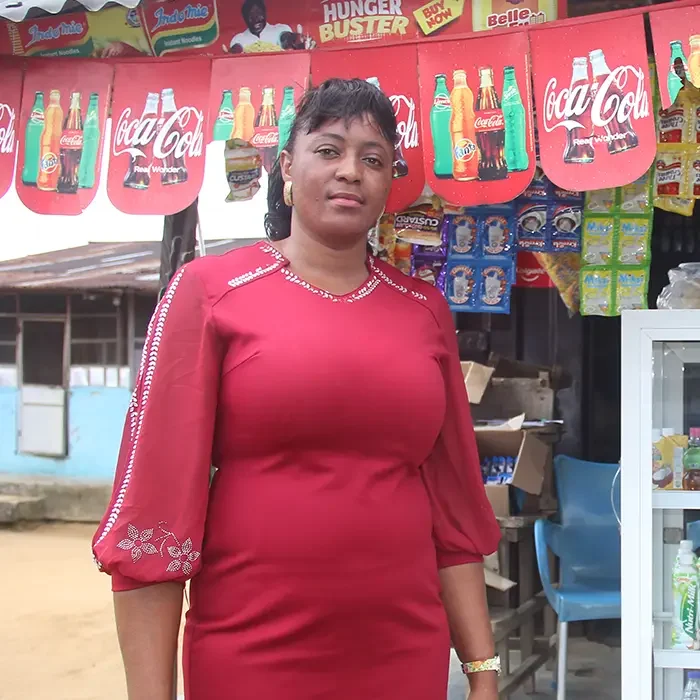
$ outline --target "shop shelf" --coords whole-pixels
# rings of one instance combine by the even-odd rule
[[[661,649],[654,649],[654,665],[656,668],[675,669],[693,669],[700,670],[700,651],[675,650]]]
[[[677,509],[681,510],[696,509],[700,510],[700,491],[654,491],[652,494],[652,507],[655,509]]]

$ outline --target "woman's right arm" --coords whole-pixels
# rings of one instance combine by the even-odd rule
[[[182,610],[183,588],[180,583],[163,583],[129,591],[114,592],[114,605],[117,631],[127,679],[128,700],[173,700],[176,696],[176,665],[178,638]]]
[[[184,583],[199,572],[207,506],[222,357],[222,346],[212,318],[212,306],[200,276],[206,258],[189,263],[177,273],[154,314],[150,324],[136,386],[129,408],[119,455],[112,499],[93,540],[93,555],[100,569],[111,575],[118,634],[126,672],[130,700],[174,700],[174,674]]]

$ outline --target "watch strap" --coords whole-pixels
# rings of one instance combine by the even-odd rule
[[[469,662],[462,664],[462,672],[466,675],[488,671],[495,671],[500,677],[501,673],[501,661],[499,656],[495,655],[494,657],[484,660]]]

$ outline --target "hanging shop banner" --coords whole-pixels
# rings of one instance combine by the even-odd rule
[[[700,89],[700,5],[695,6],[651,12],[649,13],[656,63],[658,71],[659,88],[662,108],[666,109],[674,103],[679,91],[687,80]]]
[[[20,199],[31,210],[40,214],[65,215],[78,215],[88,207],[94,198],[99,181],[104,133],[114,69],[110,64],[33,60],[28,61],[23,86],[21,115],[18,126],[20,141],[16,173],[16,189]]]
[[[120,211],[130,214],[173,214],[188,207],[198,195],[202,185],[204,172],[204,143],[207,124],[211,62],[206,59],[193,59],[186,62],[123,64],[116,65],[112,111],[112,138],[107,188],[110,200]]]
[[[386,210],[392,212],[402,211],[415,202],[420,196],[425,184],[423,161],[423,140],[419,125],[419,89],[417,69],[417,50],[415,45],[392,47],[341,51],[324,54],[315,53],[312,57],[312,84],[317,85],[327,78],[334,77],[346,78],[361,77],[380,87],[391,100],[397,120],[398,134],[394,165],[394,181]]]
[[[541,164],[547,177],[561,188],[577,191],[611,188],[629,184],[644,174],[653,162],[656,150],[656,140],[643,14],[618,19],[561,27],[539,28],[530,32],[530,37]]]
[[[509,202],[523,192],[532,180],[535,166],[533,122],[527,33],[519,33],[438,43],[418,47],[422,130],[426,137],[424,148],[424,164],[427,183],[436,194],[450,204],[469,206]]]
[[[213,61],[210,96],[211,127],[207,135],[207,141],[225,141],[229,139],[241,139],[258,149],[265,170],[269,173],[288,138],[296,113],[296,106],[306,90],[310,71],[310,56],[306,52],[286,57],[284,65],[277,56],[250,56],[237,61],[222,59]]]
[[[19,121],[22,87],[22,65],[13,60],[0,61],[0,84],[2,88],[0,95],[0,198],[7,192],[12,182],[14,171],[18,138],[17,133],[17,126]]]
[[[516,276],[516,281],[515,285],[519,287],[538,288],[548,288],[555,287],[548,273],[538,259],[536,253],[525,251],[520,251],[517,253]]]
[[[142,0],[138,8],[109,7],[98,12],[76,12],[16,23],[0,23],[0,51],[29,55],[114,57],[147,54],[159,56],[176,52],[182,55],[221,55],[227,53],[254,53],[336,47],[359,43],[441,38],[477,31],[538,24],[566,17],[566,0],[412,0],[306,0],[294,2],[287,0]],[[7,33],[11,38],[11,43],[4,40]]]

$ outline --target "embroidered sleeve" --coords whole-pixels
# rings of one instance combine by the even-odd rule
[[[211,309],[192,262],[177,273],[151,319],[135,388],[128,410],[117,465],[112,499],[93,540],[93,554],[100,569],[111,575],[114,590],[126,590],[165,581],[183,581],[196,574],[201,564],[201,550],[206,512],[221,358],[219,343],[211,316]]]
[[[433,534],[440,568],[481,561],[485,555],[494,553],[502,535],[487,497],[483,483],[470,409],[460,365],[454,323],[444,298],[431,300],[444,340],[446,352],[442,362],[442,367],[447,399],[446,416],[441,432],[431,455],[423,466],[422,473],[433,515]]]

